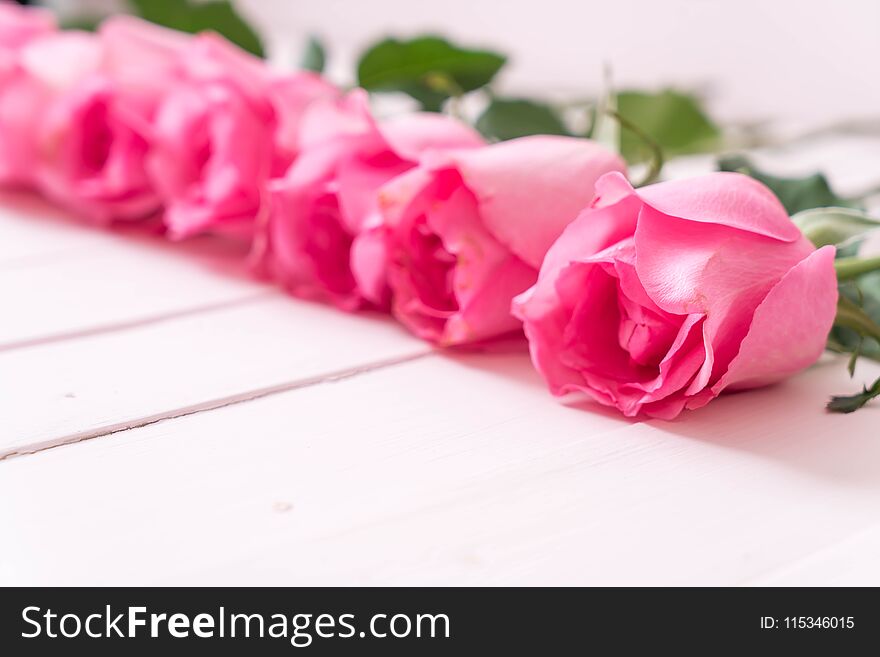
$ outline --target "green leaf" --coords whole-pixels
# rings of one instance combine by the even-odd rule
[[[316,36],[311,36],[308,41],[300,66],[304,70],[313,71],[317,73],[322,73],[325,67],[326,61],[326,51],[321,41]]]
[[[419,102],[423,110],[434,112],[440,112],[445,101],[452,96],[458,94],[451,92],[434,90],[427,84],[419,84],[403,85],[397,90],[407,94]],[[429,84],[439,84],[440,78],[436,78]]]
[[[358,80],[360,86],[370,91],[398,91],[406,93],[420,101],[426,109],[437,111],[445,99],[474,90],[489,84],[507,60],[504,56],[490,51],[464,49],[436,36],[423,36],[409,40],[386,39],[371,47],[361,56],[358,66]]]
[[[92,32],[96,31],[100,24],[104,20],[104,16],[84,14],[68,18],[62,21],[60,25],[61,29],[66,30],[78,30]]]
[[[240,17],[228,0],[208,0],[204,2],[198,2],[194,0],[130,0],[136,13],[146,20],[170,28],[189,33],[197,33],[205,31],[214,31],[245,50],[259,56],[263,57],[263,47],[257,34],[244,19]]]
[[[865,311],[863,306],[852,300],[849,295],[841,295],[838,300],[838,305],[834,323],[837,326],[845,327],[857,332],[862,336],[866,337],[870,337],[880,342],[880,325]]]
[[[792,221],[797,225],[805,236],[818,248],[827,245],[841,245],[857,238],[869,231],[880,228],[880,221],[859,210],[839,207],[820,207],[806,210],[799,212],[792,217]]]
[[[854,376],[855,369],[857,361],[860,356],[864,341],[864,336],[860,336],[858,342],[852,352],[849,360],[847,366],[847,370],[851,378]]]
[[[505,140],[537,134],[567,135],[568,131],[555,110],[548,105],[525,99],[511,99],[495,98],[477,120],[476,127],[485,137]]]
[[[851,413],[861,408],[871,400],[880,395],[880,377],[869,388],[864,386],[862,392],[853,395],[843,396],[832,396],[826,407],[830,412],[845,413]]]
[[[880,341],[876,337],[865,337],[872,335],[871,325],[880,325],[880,272],[874,272],[863,276],[857,281],[857,285],[851,282],[839,286],[840,295],[839,310],[829,337],[832,350],[844,353],[850,353],[858,350],[859,356],[880,361]]]
[[[833,206],[842,207],[853,207],[852,203],[836,195],[832,190],[824,174],[818,173],[802,178],[784,178],[765,173],[755,168],[744,156],[729,156],[719,159],[719,170],[724,171],[735,171],[743,173],[752,177],[768,186],[780,200],[790,215],[796,214],[805,210],[816,208],[824,208]]]
[[[637,91],[625,91],[617,94],[617,111],[624,120],[639,128],[642,132],[662,149],[665,157],[715,150],[721,144],[721,131],[708,117],[694,96],[671,90],[665,90],[658,93],[649,93]],[[644,140],[630,130],[624,129],[621,134],[621,153],[630,164],[646,161],[652,158],[650,150],[645,147]]]

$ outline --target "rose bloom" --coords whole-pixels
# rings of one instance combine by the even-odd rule
[[[261,60],[243,51],[217,35],[204,33],[189,40],[175,62],[166,93],[158,109],[152,126],[151,145],[147,166],[150,176],[166,207],[165,222],[172,237],[179,238],[207,231],[250,237],[265,203],[269,178],[282,173],[298,152],[299,121],[305,109],[314,99],[337,96],[338,90],[314,73],[274,76]],[[146,43],[154,41],[158,35],[141,39]]]
[[[56,22],[52,13],[47,10],[35,8],[27,8],[0,0],[0,56],[16,51],[35,38],[54,32],[57,28]]]
[[[683,410],[700,408],[726,389],[743,389],[774,383],[808,366],[821,355],[835,315],[837,294],[833,246],[815,250],[790,220],[781,204],[765,186],[750,178],[736,173],[718,173],[696,178],[658,184],[634,190],[620,174],[609,174],[597,182],[597,199],[565,231],[547,255],[536,285],[515,300],[514,311],[524,322],[533,361],[556,395],[579,391],[632,417],[640,414],[670,420]]]
[[[273,181],[271,188],[271,209],[268,223],[266,260],[272,275],[296,295],[309,298],[328,299],[344,309],[354,309],[366,304],[361,288],[378,289],[373,295],[376,305],[384,305],[384,264],[380,255],[368,270],[369,278],[358,282],[351,268],[352,244],[377,215],[376,192],[385,182],[414,167],[422,154],[431,149],[478,147],[485,143],[476,132],[454,119],[433,113],[413,113],[378,123],[370,115],[365,91],[357,90],[342,99],[313,103],[303,122],[304,150],[283,178]]]
[[[36,113],[44,101],[42,93],[31,84],[20,62],[20,52],[28,43],[56,31],[56,25],[52,14],[45,10],[21,7],[15,4],[0,2],[0,185],[21,185],[29,182],[36,158],[36,151],[32,136],[36,128]]]
[[[430,153],[419,166],[387,183],[379,192],[380,224],[357,238],[372,248],[355,248],[353,263],[356,274],[366,280],[381,262],[386,271],[394,315],[415,334],[430,341],[448,345],[482,340],[520,329],[520,323],[510,312],[511,299],[534,283],[546,250],[593,196],[594,183],[604,173],[625,169],[621,159],[592,141],[554,136],[534,136],[504,142],[478,149]]]
[[[146,52],[134,50],[132,40],[114,38],[114,20],[98,35],[75,31],[60,32],[32,40],[18,52],[14,82],[2,95],[2,132],[13,130],[17,140],[16,148],[11,150],[16,176],[7,180],[30,183],[56,202],[97,222],[138,219],[154,214],[160,207],[159,198],[146,174],[145,160],[149,147],[150,122],[165,85],[160,62],[173,56],[174,50]],[[125,74],[126,64],[134,61],[141,67],[154,69],[149,79]]]

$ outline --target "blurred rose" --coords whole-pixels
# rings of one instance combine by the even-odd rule
[[[392,309],[397,318],[420,337],[447,345],[480,340],[518,329],[521,323],[509,313],[511,299],[534,283],[546,250],[593,196],[594,183],[604,172],[624,170],[623,161],[594,142],[567,137],[537,136],[508,141],[479,149],[430,154],[420,166],[390,181],[378,192],[382,223],[357,239],[353,264],[357,275],[366,280],[379,261],[376,252],[386,250],[388,283],[392,294]]]
[[[30,183],[58,203],[97,222],[137,219],[157,212],[160,200],[146,174],[145,161],[150,142],[150,125],[159,100],[176,72],[169,63],[176,61],[190,37],[156,28],[136,19],[120,18],[107,21],[97,35],[75,31],[61,32],[33,40],[19,51],[14,73],[0,100],[1,132],[14,137],[14,147],[3,149],[16,164],[7,168],[6,182]]]
[[[44,101],[40,88],[33,85],[20,65],[20,51],[28,43],[42,36],[53,33],[57,28],[52,14],[40,9],[24,8],[14,4],[0,2],[0,184],[20,185],[28,182],[35,163],[34,134],[37,113]]]
[[[37,183],[42,192],[59,203],[97,222],[139,219],[155,213],[160,207],[159,198],[147,177],[144,164],[149,145],[149,110],[134,99],[118,92],[117,86],[107,77],[96,75],[87,78],[52,103],[42,120],[40,146],[41,163],[37,172]]]
[[[271,209],[268,227],[268,263],[273,275],[299,296],[331,300],[343,308],[353,309],[362,305],[364,299],[351,268],[351,250],[354,239],[377,214],[376,192],[382,184],[415,166],[421,154],[432,148],[481,146],[484,142],[474,131],[455,120],[438,114],[419,113],[407,115],[377,124],[370,115],[365,92],[357,89],[342,100],[315,103],[304,119],[303,134],[308,144],[284,177],[273,182]],[[384,261],[380,258],[369,258],[370,280],[364,282],[383,303]]]
[[[515,301],[515,313],[524,320],[533,361],[556,395],[579,390],[629,416],[676,417],[683,409],[704,406],[723,390],[758,386],[775,382],[813,363],[821,355],[835,315],[837,296],[833,246],[816,251],[793,224],[780,203],[765,186],[741,174],[719,173],[697,178],[659,184],[635,190],[619,174],[610,174],[599,180],[595,204],[570,225],[548,253],[537,284]]]
[[[179,238],[206,231],[214,231],[249,236],[265,203],[267,181],[274,175],[281,174],[296,154],[299,117],[310,102],[318,98],[335,96],[336,89],[316,75],[308,73],[282,77],[274,77],[261,61],[216,35],[206,33],[191,39],[180,55],[173,83],[157,112],[148,164],[149,173],[166,206],[165,221],[172,235]]]
[[[0,59],[5,51],[7,53],[16,51],[35,38],[55,31],[57,29],[56,22],[52,13],[46,10],[35,8],[28,8],[0,0]]]

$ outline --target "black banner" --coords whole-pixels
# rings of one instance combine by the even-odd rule
[[[413,655],[469,654],[476,650],[513,651],[517,654],[577,654],[608,645],[620,650],[651,647],[712,653],[719,649],[788,648],[824,648],[838,650],[876,644],[880,637],[877,592],[870,589],[639,589],[453,588],[143,589],[69,589],[5,589],[0,607],[0,649],[5,654],[63,654],[62,650],[86,649],[89,655],[120,655],[132,647],[161,650],[163,655],[188,655],[226,643],[251,655],[313,654],[322,655],[366,654]]]

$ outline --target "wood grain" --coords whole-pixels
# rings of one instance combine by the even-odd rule
[[[388,319],[380,316],[356,316],[319,305],[297,301],[281,295],[147,323],[129,328],[0,352],[0,396],[5,410],[0,417],[0,458],[101,435],[200,409],[229,404],[329,377],[345,376],[349,372],[427,353],[431,350]]]
[[[829,392],[853,387],[839,361],[826,362],[784,384],[764,390],[729,396],[676,422],[630,423],[590,404],[565,405],[547,396],[523,353],[438,355],[336,382],[314,386],[3,462],[0,497],[16,502],[0,507],[0,523],[17,539],[3,548],[0,581],[7,584],[61,583],[440,584],[745,584],[806,559],[880,523],[880,444],[877,440],[878,407],[845,417],[826,415],[822,405]],[[858,374],[858,381],[880,373],[873,365]]]

